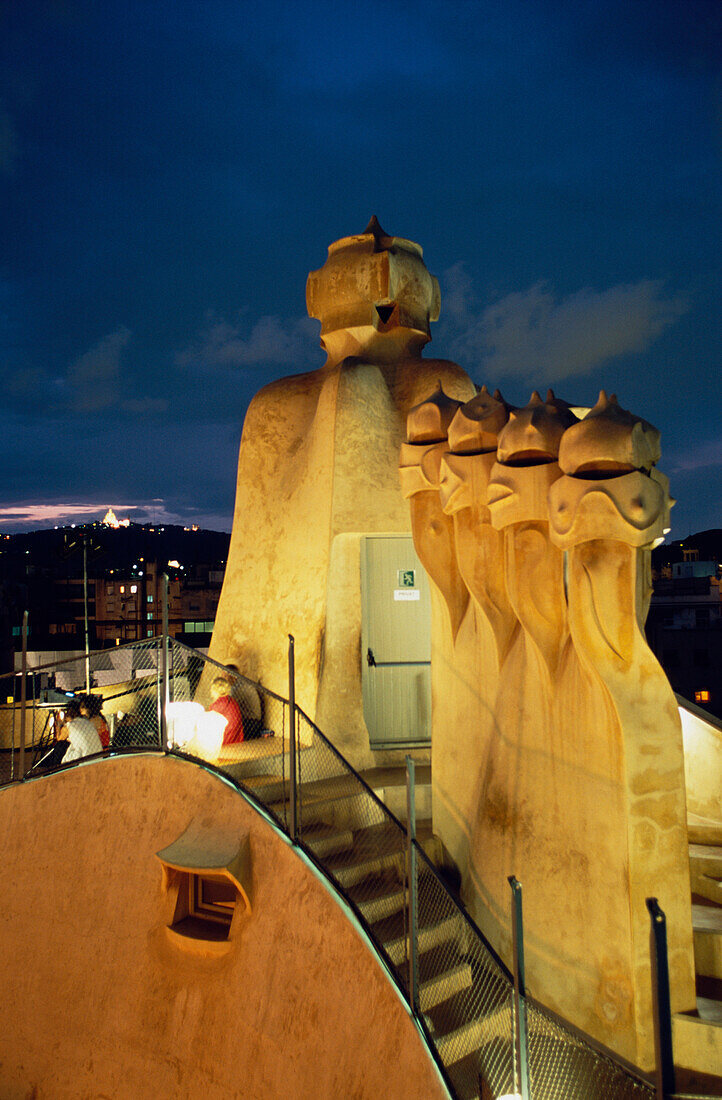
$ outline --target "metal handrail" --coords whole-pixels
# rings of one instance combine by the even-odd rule
[[[171,642],[174,649],[179,649],[195,657],[200,658],[203,662],[216,668],[222,673],[229,674],[229,667],[214,659],[173,638]],[[284,705],[288,705],[288,700],[273,691],[258,681],[253,681],[235,669],[232,674],[234,679],[254,688],[264,695]],[[161,640],[159,638],[150,640]],[[297,708],[301,714],[300,708]]]
[[[433,877],[457,909],[458,913],[475,937],[479,939],[488,953],[492,956],[493,960],[508,981],[513,984],[513,975],[511,971],[501,958],[478,926],[460,898],[454,893],[439,874],[437,869],[420,844],[414,841],[417,852],[417,858],[424,863],[426,873]]]
[[[379,797],[373,789],[353,767],[326,736],[322,732],[315,723],[311,721],[302,709],[297,704],[296,709],[298,714],[302,717],[327,748],[348,773],[360,784],[364,791],[389,820],[395,825],[405,837],[406,829],[404,825]]]

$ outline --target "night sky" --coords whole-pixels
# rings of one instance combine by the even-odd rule
[[[442,313],[427,354],[450,357],[517,405],[548,385],[573,404],[593,404],[602,386],[662,430],[662,468],[672,479],[673,537],[722,524],[722,414],[720,404],[722,329],[722,3],[718,0],[391,0],[362,2],[131,0],[5,0],[0,7],[0,336],[2,360],[0,532],[99,518],[108,505],[131,518],[230,529],[241,426],[249,398],[268,380],[322,365],[317,323],[305,317],[305,275],[323,264],[330,241],[362,230],[374,212],[387,232],[418,241],[442,289]]]

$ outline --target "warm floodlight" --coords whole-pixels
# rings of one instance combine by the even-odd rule
[[[196,735],[198,719],[206,713],[201,704],[190,701],[169,702],[166,709],[166,714],[169,743],[184,749]]]
[[[196,731],[196,743],[198,754],[207,759],[215,758],[218,754],[222,744],[224,731],[227,725],[227,718],[221,714],[210,711],[198,716]]]

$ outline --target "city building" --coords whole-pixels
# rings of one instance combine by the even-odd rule
[[[722,718],[722,570],[716,546],[722,550],[722,532],[704,532],[690,537],[683,543],[659,548],[653,582],[654,588],[646,628],[649,643],[677,693],[717,717]],[[701,561],[699,545],[716,556]],[[714,541],[708,537],[716,534]]]

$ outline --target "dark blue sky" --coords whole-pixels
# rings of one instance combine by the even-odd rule
[[[7,0],[0,8],[0,325],[5,399],[2,404],[0,530],[10,531],[90,517],[111,504],[123,515],[230,528],[240,427],[250,396],[269,379],[322,364],[317,323],[305,318],[305,274],[323,263],[329,242],[362,229],[374,212],[388,232],[417,240],[442,287],[442,312],[429,353],[451,357],[519,405],[548,384],[572,403],[593,404],[602,385],[662,430],[663,468],[672,478],[674,536],[722,524],[721,316],[722,6],[718,0],[487,0],[334,2]]]

